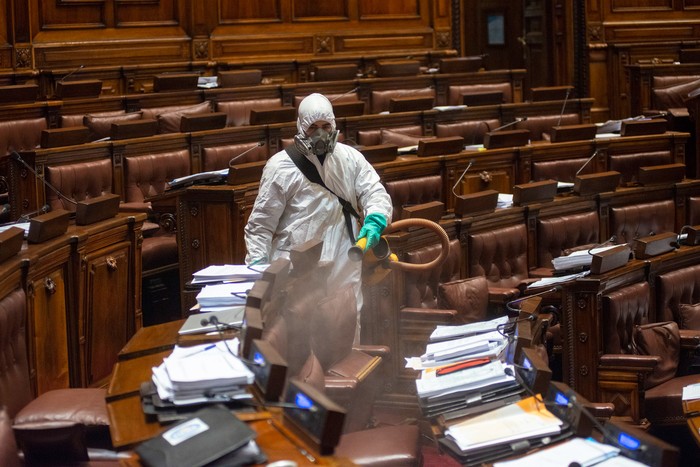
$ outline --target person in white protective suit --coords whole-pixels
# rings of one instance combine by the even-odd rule
[[[297,134],[292,148],[279,152],[269,159],[264,168],[257,197],[245,229],[246,261],[249,265],[270,262],[280,257],[288,258],[290,249],[311,239],[324,240],[321,260],[334,262],[328,281],[329,287],[341,287],[347,284],[354,285],[357,299],[358,313],[362,306],[361,279],[361,262],[349,261],[348,250],[353,244],[339,197],[347,201],[363,220],[363,227],[358,231],[359,224],[354,220],[350,223],[355,239],[367,237],[366,250],[376,245],[392,214],[392,203],[375,170],[357,150],[337,141],[338,136],[331,102],[322,94],[311,94],[301,102],[298,109]],[[297,157],[304,157],[314,165],[327,189],[309,180],[292,159],[289,151],[296,151]]]

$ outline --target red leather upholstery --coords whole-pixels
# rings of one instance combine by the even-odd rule
[[[524,121],[519,122],[513,127],[516,129],[526,129],[530,131],[530,137],[531,141],[536,141],[546,139],[543,134],[548,134],[553,126],[562,125],[571,125],[581,123],[578,112],[572,114],[552,115],[530,116]]]
[[[31,401],[32,397],[29,376],[26,335],[26,295],[23,289],[16,289],[0,301],[0,362],[0,404],[4,405],[9,417],[13,418],[21,409]]]
[[[576,174],[579,170],[586,162],[586,158],[568,159],[541,161],[533,161],[531,167],[531,181],[540,181],[550,179],[565,182],[574,183]],[[588,174],[594,172],[593,164],[589,164],[581,170],[580,174]]]
[[[687,221],[689,225],[696,225],[700,224],[700,197],[690,197],[687,202],[688,216],[688,221]]]
[[[542,218],[537,220],[537,266],[541,268],[552,268],[552,259],[563,255],[564,250],[581,245],[596,244],[599,240],[599,217],[597,212],[593,211],[571,215],[551,218]]]
[[[652,92],[653,96],[652,109],[665,110],[672,108],[686,108],[684,100],[688,98],[688,93],[700,87],[700,76],[677,76],[675,77],[662,77],[666,80],[662,80],[655,76]]]
[[[459,240],[455,239],[450,241],[450,251],[444,263],[439,267],[425,271],[404,273],[404,305],[413,308],[433,309],[438,307],[438,289],[440,284],[450,282],[460,278],[460,267],[461,253]],[[434,260],[439,254],[441,245],[431,245],[412,251],[406,252],[406,263],[421,264]]]
[[[403,207],[406,207],[436,201],[444,201],[442,198],[442,179],[440,175],[430,175],[432,176],[418,177],[401,180],[392,181],[385,183],[386,189],[392,200],[393,210],[392,222],[401,218]]]
[[[479,84],[463,85],[450,85],[448,91],[448,101],[449,105],[458,105],[462,103],[461,94],[475,93],[499,92],[503,92],[503,99],[505,103],[509,103],[513,102],[513,96],[511,84],[507,82],[502,83]]]
[[[426,88],[408,89],[374,90],[371,93],[371,99],[370,112],[374,114],[389,111],[391,99],[413,97],[431,97],[434,99],[436,95],[434,87],[424,87]]]
[[[58,189],[61,193],[74,200],[81,201],[113,192],[112,182],[113,176],[112,163],[110,159],[105,159],[94,161],[87,161],[73,164],[46,166],[45,171],[45,176],[48,182]],[[74,211],[77,206],[58,197],[56,193],[51,190],[46,190],[47,201],[52,209],[62,209]]]
[[[419,439],[420,434],[417,425],[398,425],[396,426],[388,426],[350,433],[342,435],[340,441],[333,454],[337,457],[349,459],[353,465],[364,465],[376,467],[390,467],[413,466],[420,464]]]
[[[604,310],[602,327],[603,343],[603,351],[607,354],[634,354],[633,335],[635,326],[648,323],[650,289],[648,283],[644,282],[631,285],[605,295],[603,301]]]
[[[622,243],[631,242],[633,239],[659,233],[668,232],[673,232],[675,229],[675,208],[673,200],[665,200],[656,202],[625,206],[612,207],[610,210],[610,234],[617,236],[617,243]]]
[[[125,157],[124,164],[125,192],[124,196],[126,202],[143,202],[145,198],[163,193],[167,186],[167,181],[190,174],[190,161],[188,149],[179,151]]]
[[[229,167],[229,161],[233,158],[252,148],[249,153],[235,161],[236,165],[250,162],[263,161],[267,159],[268,151],[267,146],[259,146],[257,142],[252,143],[247,143],[203,148],[202,153],[202,171],[209,171],[220,170]]]
[[[440,137],[461,136],[464,140],[466,145],[483,144],[483,138],[485,133],[497,128],[501,125],[500,120],[496,119],[491,119],[480,121],[478,120],[474,121],[470,120],[451,123],[436,123],[436,135]]]
[[[0,121],[0,154],[8,154],[14,151],[26,151],[33,150],[40,146],[42,129],[43,130],[48,128],[47,122],[45,118],[37,118],[33,119],[28,119]]]
[[[385,144],[389,144],[382,140],[382,129],[376,129],[374,130],[362,130],[358,131],[358,144],[366,146]],[[409,135],[416,139],[422,137],[422,127],[419,125],[414,125],[410,126],[385,128],[394,133]],[[415,142],[411,144],[418,144]]]
[[[181,105],[160,107],[146,108],[141,109],[143,119],[154,119],[158,121],[159,129],[159,133],[169,133],[178,132],[180,128],[180,121],[183,115],[193,115],[211,112],[212,108],[210,101],[206,101],[201,103],[192,105]]]
[[[656,289],[656,321],[663,321],[674,320],[680,324],[682,321],[679,316],[681,304],[695,304],[700,303],[700,265],[692,266],[664,273],[657,276]]]
[[[262,98],[257,99],[234,101],[221,101],[216,103],[216,108],[218,112],[223,112],[227,114],[226,126],[241,126],[250,124],[250,116],[251,110],[262,110],[280,107],[282,106],[282,102],[281,98]]]
[[[610,154],[608,158],[609,160],[609,170],[617,171],[621,173],[621,183],[626,183],[636,181],[639,167],[661,165],[674,163],[675,161],[670,151],[654,151],[656,152],[627,154]]]

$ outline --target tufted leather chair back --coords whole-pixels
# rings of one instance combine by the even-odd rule
[[[168,181],[190,174],[190,158],[188,150],[184,149],[178,151],[125,157],[124,166],[125,192],[124,197],[126,202],[143,202],[145,198],[163,193],[167,186]]]
[[[568,114],[556,115],[529,116],[525,121],[518,122],[514,127],[516,129],[526,129],[530,131],[530,139],[533,141],[543,140],[543,133],[550,133],[552,126],[563,125],[571,125],[581,123],[580,118],[578,113],[566,113]]]
[[[499,119],[491,119],[487,120],[470,120],[451,123],[436,123],[436,135],[440,137],[461,136],[464,140],[466,145],[483,144],[483,138],[485,133],[497,128],[501,125]]]
[[[508,81],[503,83],[474,84],[466,85],[450,85],[448,91],[448,101],[449,105],[457,105],[462,104],[462,95],[472,93],[502,92],[504,102],[509,103],[513,102],[513,96],[511,84]]]
[[[700,87],[700,76],[692,76],[659,77],[655,77],[653,82],[652,97],[652,108],[658,110],[666,110],[672,108],[686,108],[685,100],[690,92]]]
[[[374,129],[370,130],[362,130],[358,131],[358,144],[366,146],[384,144],[396,144],[400,146],[405,146],[410,144],[398,144],[398,142],[392,141],[387,141],[385,134],[383,140],[383,133],[382,129]],[[415,138],[421,137],[422,133],[422,127],[419,125],[413,125],[409,126],[385,128],[391,131],[391,133],[396,134],[410,135]],[[413,144],[418,144],[414,142]]]
[[[693,196],[688,199],[687,206],[688,215],[687,216],[687,223],[690,225],[696,225],[700,224],[700,197]]]
[[[218,112],[223,112],[227,114],[226,126],[242,126],[250,124],[250,118],[251,110],[262,110],[282,107],[282,98],[260,98],[256,99],[233,101],[222,101],[216,103],[216,108]]]
[[[540,161],[533,161],[531,165],[531,177],[532,181],[540,181],[550,179],[565,182],[573,183],[575,180],[576,173],[586,162],[587,158],[576,158],[574,159],[567,159]],[[580,173],[582,175],[594,172],[593,164],[587,164]]]
[[[371,113],[376,114],[382,112],[389,111],[390,107],[391,99],[402,98],[432,97],[434,99],[436,95],[435,89],[432,87],[423,87],[425,88],[407,89],[376,90],[371,92]]]
[[[633,343],[633,338],[635,326],[647,323],[649,318],[650,288],[648,282],[641,282],[623,288],[603,296],[603,322],[602,326],[603,354],[635,354]]]
[[[450,240],[450,250],[447,257],[442,265],[427,271],[411,272],[405,272],[405,293],[403,305],[407,307],[433,309],[438,308],[438,288],[441,283],[446,283],[460,278],[461,255],[459,239]],[[420,264],[432,261],[439,255],[441,245],[431,245],[407,252],[405,261],[409,263]]]
[[[631,242],[633,239],[663,232],[673,232],[675,229],[675,206],[673,200],[665,200],[656,202],[625,206],[613,207],[610,210],[610,234],[617,236],[617,243],[622,243]]]
[[[33,150],[40,146],[42,129],[43,130],[48,128],[47,122],[45,118],[37,118],[33,119],[28,119],[0,121],[0,154],[4,155],[9,154],[13,151],[26,151]]]
[[[627,154],[609,154],[609,170],[617,171],[621,173],[621,183],[629,183],[637,180],[639,167],[661,165],[674,163],[675,161],[670,151],[654,151],[656,152]]]
[[[62,193],[73,200],[80,201],[112,193],[113,172],[111,159],[102,159],[104,160],[88,161],[79,163],[53,166],[47,166],[45,170],[46,179]],[[62,209],[74,211],[76,206],[59,198],[57,194],[51,190],[46,190],[47,203],[54,209]]]
[[[393,210],[392,222],[400,218],[404,207],[436,201],[440,201],[444,202],[442,195],[442,179],[440,175],[431,175],[433,176],[417,177],[408,179],[391,181],[385,184],[386,189],[392,200]]]
[[[537,266],[552,268],[552,258],[561,256],[564,250],[582,245],[599,243],[599,217],[597,211],[592,211],[570,215],[552,218],[537,219]]]
[[[668,321],[673,320],[680,323],[679,314],[679,309],[681,304],[693,304],[700,303],[700,265],[692,266],[668,272],[657,276],[656,291],[656,321]]]
[[[32,393],[30,385],[26,338],[26,296],[23,289],[18,288],[0,301],[0,406],[5,406],[10,418],[14,418],[17,413],[32,400]]]
[[[236,144],[221,146],[209,147],[202,149],[202,171],[212,171],[224,169],[229,167],[229,161],[233,158],[252,148],[253,148],[249,153],[235,161],[236,164],[240,164],[252,162],[263,161],[267,160],[268,152],[267,145],[259,147],[256,141],[251,143]]]
[[[528,277],[527,250],[527,231],[524,223],[487,231],[471,234],[469,238],[469,253],[468,276],[485,276],[489,283],[489,287],[516,288]]]

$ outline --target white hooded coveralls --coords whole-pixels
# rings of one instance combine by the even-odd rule
[[[281,257],[288,258],[290,249],[312,239],[319,239],[323,241],[321,260],[334,262],[328,281],[329,287],[340,287],[352,283],[356,292],[358,311],[362,308],[361,279],[361,262],[354,262],[348,259],[348,250],[353,244],[348,233],[342,208],[336,196],[320,185],[310,182],[283,149],[269,159],[264,168],[257,197],[244,232],[247,251],[246,263],[267,262]],[[332,153],[327,155],[323,164],[309,151],[304,151],[306,157],[314,164],[327,187],[339,196],[350,202],[358,213],[364,217],[371,213],[380,213],[390,222],[392,214],[391,200],[374,169],[359,151],[341,143],[337,143]],[[299,106],[297,126],[299,135],[303,136],[312,123],[322,121],[330,123],[335,131],[335,119],[330,101],[322,94],[312,94],[303,100]],[[357,222],[353,222],[354,236],[359,232]]]

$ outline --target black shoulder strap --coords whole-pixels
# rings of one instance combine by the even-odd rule
[[[309,181],[320,185],[337,197],[340,203],[345,217],[346,225],[349,235],[353,243],[355,243],[354,233],[353,232],[351,216],[359,219],[360,217],[350,202],[341,197],[327,187],[323,181],[318,171],[313,163],[307,159],[295,145],[291,143],[285,150],[290,158]]]

